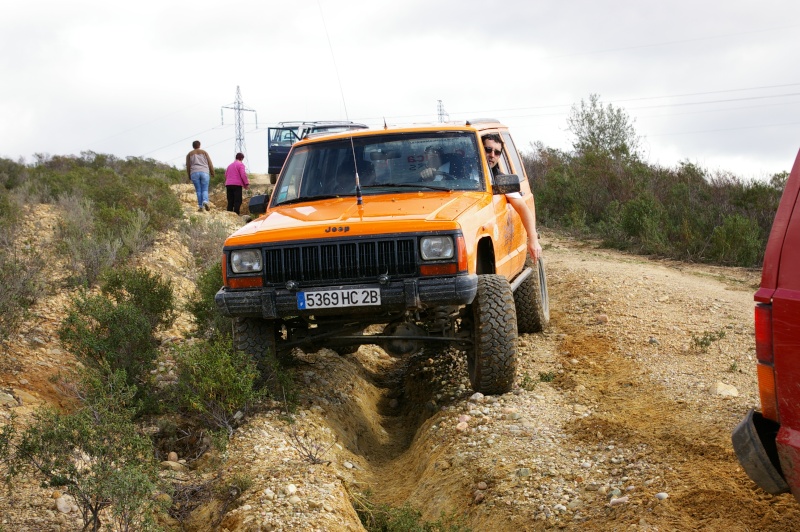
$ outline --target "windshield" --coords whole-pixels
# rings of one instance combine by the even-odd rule
[[[273,205],[327,197],[355,195],[355,178],[354,159],[357,165],[362,191],[365,196],[374,194],[414,192],[421,190],[483,190],[485,185],[481,178],[476,136],[469,132],[420,132],[363,137],[347,139],[316,143],[294,149],[283,170],[274,195]]]
[[[268,142],[270,146],[276,146],[289,147],[299,139],[297,134],[299,130],[299,127],[285,127],[283,128],[269,128],[269,135]]]

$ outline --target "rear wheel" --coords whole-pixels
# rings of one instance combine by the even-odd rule
[[[549,307],[549,300],[545,265],[542,257],[535,263],[529,257],[525,265],[533,270],[532,274],[522,282],[514,294],[518,329],[518,333],[538,333],[548,327],[550,318]]]
[[[474,390],[486,394],[501,394],[510,391],[513,385],[516,371],[517,337],[517,324],[514,303],[514,295],[508,282],[502,275],[479,275],[477,293],[471,307],[471,321],[473,345],[467,352],[467,362],[470,381]]]
[[[278,174],[269,174],[269,178],[270,184],[274,185],[275,184],[277,180]]]

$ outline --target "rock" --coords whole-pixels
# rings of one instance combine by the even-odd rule
[[[66,514],[70,513],[75,505],[74,500],[70,495],[63,495],[56,499],[55,502],[57,510],[61,513]]]
[[[0,406],[4,406],[13,407],[19,406],[18,402],[13,396],[9,394],[4,392],[0,392]]]
[[[659,500],[664,500],[668,498],[669,497],[668,493],[664,492],[660,492],[654,495]]]
[[[486,490],[488,487],[487,483],[483,481],[479,481],[477,485],[477,489],[482,490]]]
[[[160,463],[161,470],[168,470],[176,472],[182,472],[186,470],[186,467],[182,464],[175,462],[167,460]]]
[[[301,501],[300,497],[296,496],[298,495],[292,495],[288,500],[289,503],[293,505],[296,505],[300,503]]]
[[[178,462],[178,457],[177,453],[173,451],[168,454],[168,461],[174,462]]]
[[[710,389],[711,393],[717,395],[734,397],[738,397],[738,390],[734,386],[726,384],[722,382],[716,382]]]
[[[295,494],[297,491],[297,486],[293,484],[289,484],[284,487],[284,490],[283,490],[285,494],[290,496]]]
[[[613,507],[614,506],[621,505],[627,503],[629,500],[629,496],[625,496],[617,498],[612,498],[609,503],[609,505]]]
[[[456,430],[460,432],[465,432],[468,428],[468,424],[465,422],[461,422],[456,425]]]

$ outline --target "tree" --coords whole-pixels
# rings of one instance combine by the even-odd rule
[[[597,94],[590,94],[588,101],[581,100],[580,105],[574,105],[567,120],[569,131],[574,134],[576,138],[572,146],[577,152],[582,153],[593,151],[607,154],[616,158],[623,157],[636,156],[640,140],[633,126],[633,121],[623,109],[613,107],[610,103],[604,107]]]

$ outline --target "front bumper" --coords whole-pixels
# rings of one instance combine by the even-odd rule
[[[732,434],[732,443],[737,457],[741,465],[749,477],[760,487],[769,493],[775,495],[790,491],[790,487],[785,480],[778,455],[776,437],[780,426],[776,423],[765,418],[759,413],[751,409],[742,421],[737,425]],[[798,494],[797,486],[793,491]]]
[[[464,305],[472,303],[477,291],[477,275],[470,274],[451,277],[437,278],[415,278],[392,281],[380,286],[381,304],[378,308],[380,313],[427,308],[446,305]],[[223,287],[216,293],[215,302],[220,313],[230,317],[259,317],[267,319],[274,319],[305,315],[338,315],[359,314],[376,315],[376,307],[341,307],[330,309],[298,310],[296,292],[285,289],[270,288],[230,290]],[[323,287],[313,287],[313,290],[336,289],[354,289],[374,287],[376,284],[356,284],[354,285],[331,285]]]

